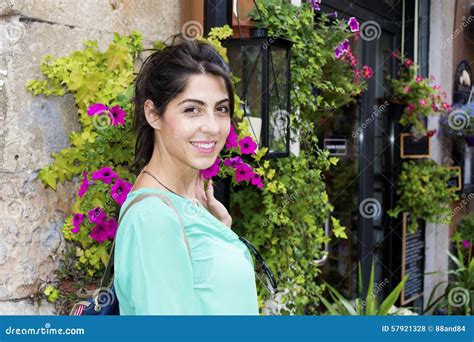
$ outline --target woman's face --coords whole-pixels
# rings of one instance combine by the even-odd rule
[[[195,169],[201,170],[209,168],[214,162],[224,146],[230,130],[230,112],[228,95],[224,80],[220,77],[209,74],[191,75],[188,81],[184,91],[169,103],[163,116],[158,121],[161,134],[157,139],[162,139],[159,143],[164,150],[159,152],[168,154],[173,158]]]

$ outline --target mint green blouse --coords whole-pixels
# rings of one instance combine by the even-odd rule
[[[115,243],[114,284],[120,307],[120,315],[259,315],[253,260],[247,248],[233,231],[218,220],[201,205],[167,191],[153,188],[141,188],[128,194],[127,198],[120,211],[120,216],[127,206],[137,195],[156,192],[164,194],[172,201],[180,215],[186,232],[192,257],[189,255],[176,212],[158,197],[148,197],[133,205],[124,217],[117,232]]]

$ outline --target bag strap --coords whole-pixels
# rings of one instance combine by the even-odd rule
[[[134,199],[130,203],[125,209],[123,213],[120,217],[118,223],[118,227],[120,227],[120,223],[127,212],[133,205],[146,198],[151,197],[158,197],[164,201],[169,207],[171,207],[178,217],[181,227],[183,235],[187,248],[190,259],[192,258],[191,250],[189,246],[189,242],[185,231],[183,223],[179,214],[176,208],[168,197],[164,195],[160,194],[152,193],[143,194]],[[110,254],[109,261],[107,265],[106,269],[100,283],[100,288],[102,288],[104,284],[106,279],[110,276],[112,270],[112,266],[114,262],[115,238],[110,249]],[[112,284],[114,276],[112,276],[109,286]]]

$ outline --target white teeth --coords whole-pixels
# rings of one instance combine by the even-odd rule
[[[206,144],[200,143],[191,142],[191,144],[193,144],[195,146],[208,149],[212,148],[215,144],[216,143],[210,143]]]

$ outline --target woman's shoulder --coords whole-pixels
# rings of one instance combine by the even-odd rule
[[[126,200],[121,207],[120,212],[119,219],[125,222],[130,222],[139,220],[142,221],[152,221],[158,218],[162,221],[167,220],[178,221],[174,203],[165,193],[159,189],[149,188],[140,188],[129,193]]]

